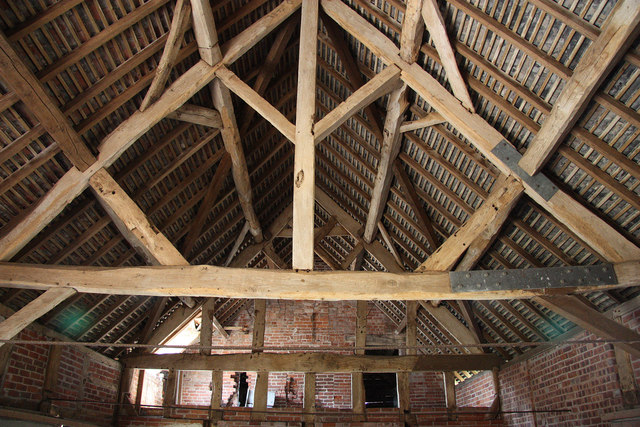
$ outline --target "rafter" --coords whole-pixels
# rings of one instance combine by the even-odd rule
[[[4,81],[9,83],[13,91],[17,94],[27,107],[36,117],[42,126],[56,142],[75,167],[81,171],[85,171],[96,160],[82,139],[73,128],[65,116],[56,105],[55,101],[49,96],[44,86],[24,63],[4,34],[0,31],[0,70]]]
[[[533,175],[540,171],[546,162],[572,128],[602,82],[624,54],[630,45],[636,40],[640,23],[640,8],[635,0],[618,1],[608,17],[600,35],[587,49],[555,102],[551,113],[545,120],[541,128],[529,145],[527,151],[520,160],[519,164],[529,175]]]

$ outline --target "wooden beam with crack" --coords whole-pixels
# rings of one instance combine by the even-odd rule
[[[105,169],[101,169],[90,178],[89,183],[96,197],[123,236],[136,251],[151,265],[189,265],[189,263],[163,234],[157,231],[142,211]],[[195,305],[193,299],[187,296],[180,296],[184,303],[191,307]]]

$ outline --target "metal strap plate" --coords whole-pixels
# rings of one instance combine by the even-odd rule
[[[450,272],[450,284],[453,292],[468,292],[535,289],[558,288],[617,284],[618,280],[612,264],[602,264],[593,266],[576,266],[503,270],[461,271]]]
[[[492,149],[492,153],[497,157],[511,169],[515,175],[519,177],[532,188],[542,197],[547,201],[558,191],[558,187],[553,184],[547,177],[540,173],[538,173],[532,176],[522,169],[518,164],[522,156],[510,143],[505,140],[503,140]]]

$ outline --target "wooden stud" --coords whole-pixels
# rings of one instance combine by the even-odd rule
[[[221,404],[222,398],[223,376],[223,371],[219,370],[213,370],[212,373],[212,393],[211,402],[210,406],[212,410],[211,412],[210,419],[214,420],[218,420],[222,418]]]
[[[456,411],[457,407],[456,397],[455,382],[455,378],[453,372],[449,371],[445,371],[443,374],[445,394],[445,400],[450,419],[454,418],[451,413]]]
[[[304,399],[303,410],[305,414],[304,417],[304,422],[313,422],[315,418],[314,412],[315,412],[316,383],[316,374],[313,372],[306,372],[304,379]]]
[[[166,418],[170,417],[173,412],[173,408],[171,407],[176,405],[176,401],[179,394],[177,389],[178,387],[178,377],[181,373],[175,369],[171,368],[169,370],[168,376],[166,380],[165,391],[163,399],[163,407],[164,405],[163,416]]]
[[[255,299],[254,302],[254,323],[253,332],[252,347],[254,347],[253,353],[260,353],[264,350],[258,348],[265,346],[264,345],[265,333],[266,311],[266,299]]]

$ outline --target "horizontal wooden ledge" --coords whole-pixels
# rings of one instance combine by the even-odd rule
[[[640,261],[605,265],[613,271],[613,279],[599,280],[589,278],[593,268],[605,266],[579,266],[518,270],[482,270],[465,272],[473,286],[462,290],[455,272],[426,271],[418,273],[402,273],[351,271],[330,271],[326,272],[232,268],[205,265],[195,266],[154,266],[109,268],[99,267],[39,265],[15,263],[0,263],[0,286],[36,289],[75,288],[78,292],[108,294],[163,296],[176,296],[313,300],[454,300],[458,299],[475,300],[531,298],[640,285]],[[512,276],[510,280],[503,279],[503,275]]]
[[[127,368],[152,369],[239,371],[286,372],[342,373],[365,372],[389,373],[398,372],[478,370],[490,370],[502,363],[498,355],[432,355],[398,356],[346,355],[331,353],[241,353],[239,354],[207,355],[193,354],[172,354],[160,355],[142,354],[121,359]]]

